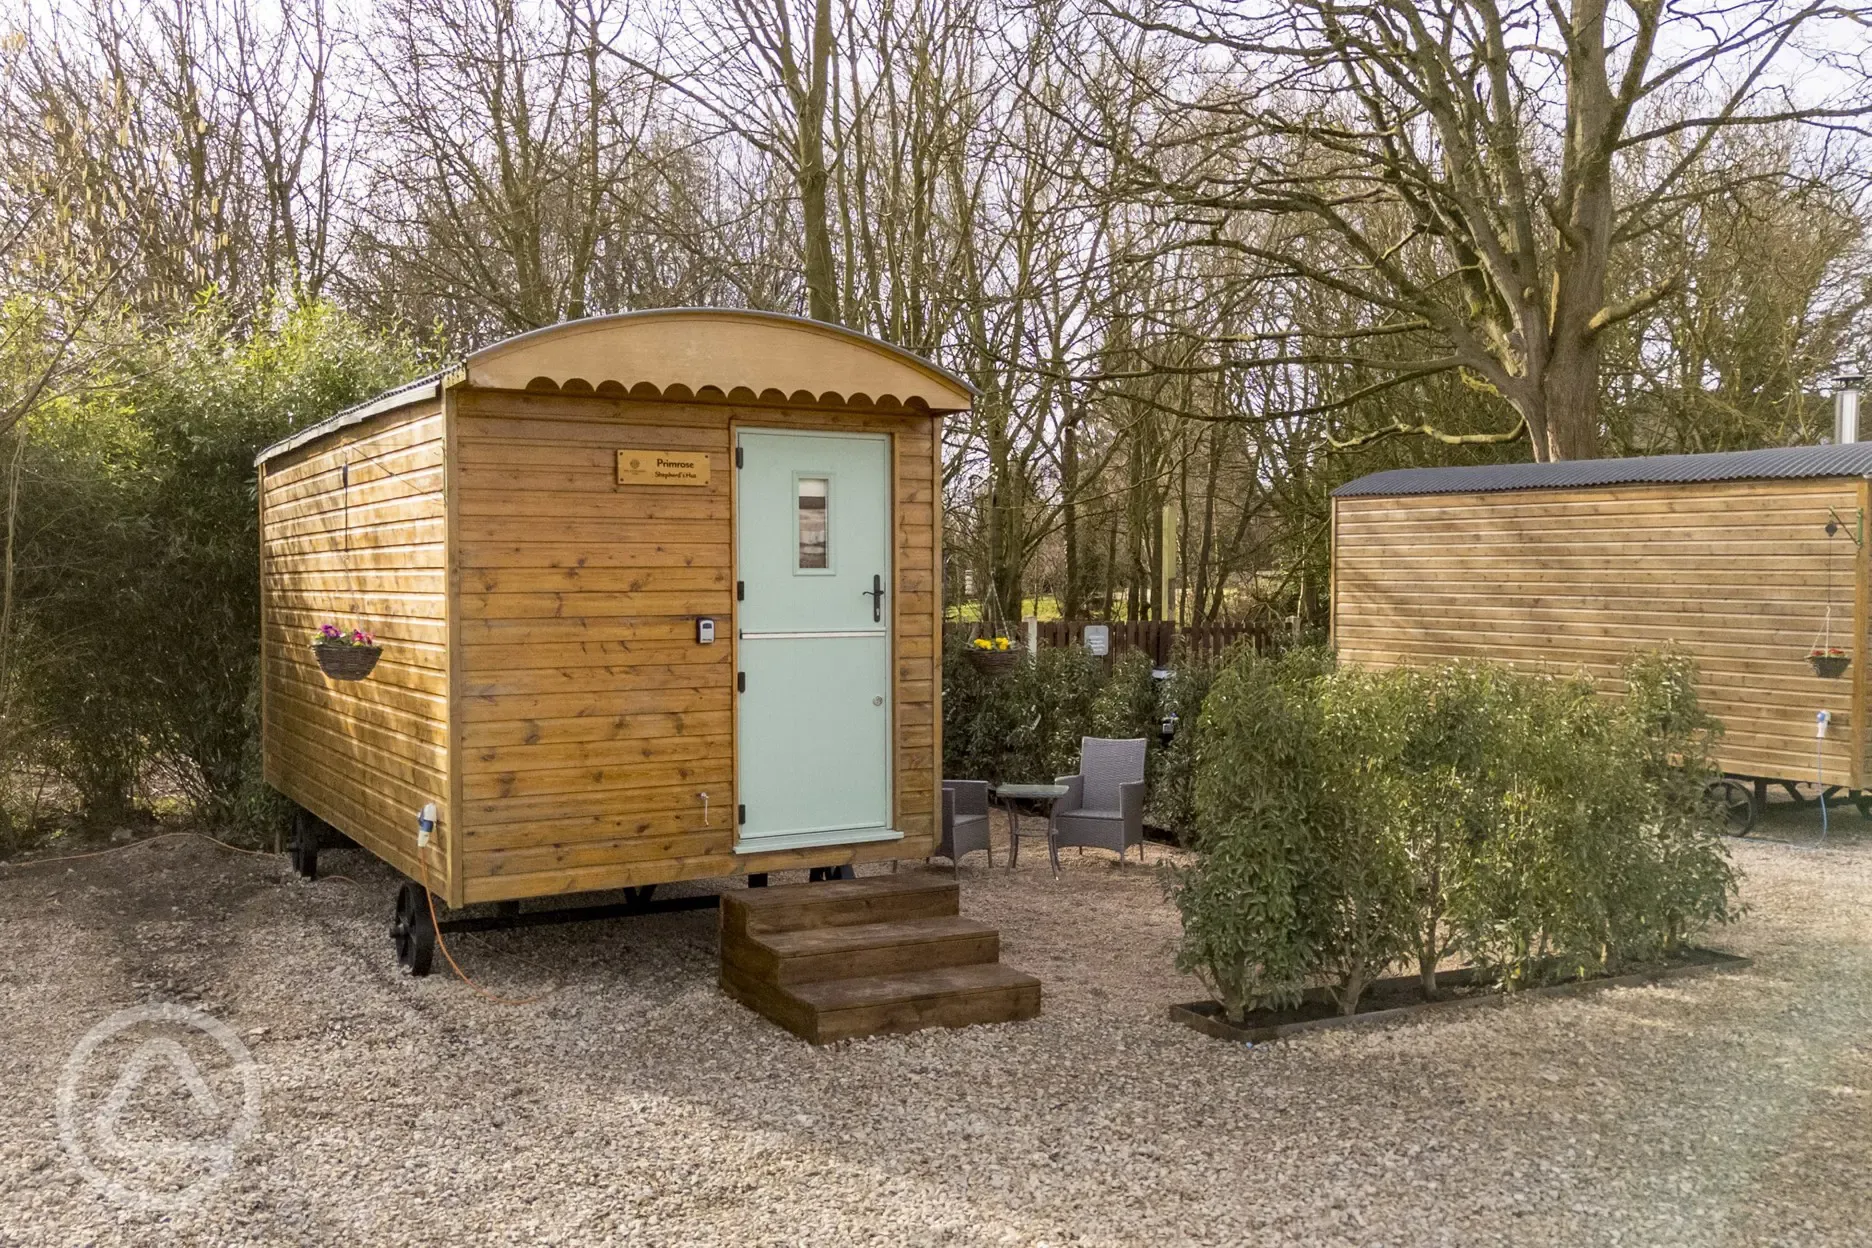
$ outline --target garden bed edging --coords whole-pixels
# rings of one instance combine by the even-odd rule
[[[1228,1022],[1218,1001],[1205,1001],[1170,1005],[1169,1018],[1211,1037],[1238,1042],[1259,1043],[1314,1030],[1407,1022],[1429,1013],[1479,1005],[1504,1005],[1511,1001],[1548,996],[1576,995],[1611,987],[1641,986],[1714,971],[1742,970],[1752,965],[1751,958],[1700,948],[1686,950],[1680,961],[1617,975],[1573,980],[1509,992],[1492,990],[1357,1012],[1278,1021],[1281,1016],[1303,1011],[1326,1000],[1324,990],[1313,990],[1302,1005],[1290,1010],[1252,1010],[1241,1025]],[[1416,988],[1419,977],[1411,975],[1373,981],[1367,997],[1381,997],[1404,986]],[[1438,974],[1439,985],[1449,990],[1474,984],[1473,967]]]

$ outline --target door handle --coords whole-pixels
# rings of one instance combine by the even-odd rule
[[[866,591],[861,591],[861,596],[871,597],[873,602],[873,615],[874,623],[881,623],[881,602],[885,592],[882,583],[881,575],[874,574],[873,581],[873,588]]]

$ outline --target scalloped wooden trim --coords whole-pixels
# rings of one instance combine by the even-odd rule
[[[715,309],[668,309],[600,317],[543,328],[475,351],[463,360],[467,383],[480,388],[574,394],[619,392],[633,398],[707,402],[720,393],[729,401],[828,410],[935,412],[968,410],[974,393],[966,381],[916,354],[841,327],[777,314]]]
[[[924,415],[934,414],[928,403],[918,395],[905,400],[888,393],[874,398],[859,390],[848,397],[834,390],[816,394],[802,389],[790,395],[777,389],[766,389],[758,394],[746,387],[738,386],[727,392],[708,384],[694,391],[678,382],[660,389],[647,381],[627,386],[617,379],[605,379],[594,384],[583,377],[568,378],[562,383],[537,375],[526,384],[524,392],[589,397],[629,398],[638,400],[882,412],[897,412]]]

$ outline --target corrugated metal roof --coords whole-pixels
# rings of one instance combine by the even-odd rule
[[[360,423],[381,412],[434,397],[451,368],[444,369],[394,387],[312,425],[299,430],[264,448],[256,454],[254,462],[256,467],[275,457],[343,428]]]
[[[1363,476],[1334,490],[1334,497],[1368,497],[1604,487],[1621,485],[1872,476],[1872,441],[1837,445],[1803,446],[1729,452],[1568,461],[1554,463],[1387,470]]]

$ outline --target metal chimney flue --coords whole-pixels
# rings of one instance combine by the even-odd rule
[[[1865,378],[1862,374],[1853,373],[1840,375],[1836,380],[1834,443],[1841,445],[1862,440],[1860,421],[1860,397]]]

